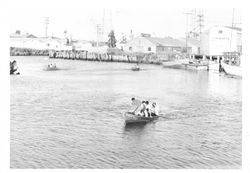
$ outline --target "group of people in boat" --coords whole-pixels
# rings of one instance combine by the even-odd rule
[[[159,108],[157,104],[156,106],[156,102],[149,103],[151,102],[147,101],[143,101],[133,98],[131,98],[133,109],[133,111],[131,111],[132,114],[137,115],[143,117],[154,117],[159,115]]]
[[[18,68],[16,60],[12,60],[14,61],[10,61],[10,75],[15,75],[13,74],[19,75],[20,73],[19,71],[18,73]]]
[[[53,64],[50,64],[46,67],[51,68],[56,68],[56,64],[54,62],[54,66]]]

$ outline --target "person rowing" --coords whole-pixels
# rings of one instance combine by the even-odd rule
[[[18,67],[15,59],[12,63],[10,60],[10,74],[20,74],[18,71],[17,73]]]
[[[141,105],[142,103],[143,102],[139,100],[134,98],[135,97],[131,98],[133,109],[134,110],[130,113],[134,114],[135,114],[135,113]]]
[[[140,106],[140,111],[138,112],[140,112],[139,116],[147,117],[148,113],[147,115],[147,109],[146,111],[147,108],[146,101],[142,101],[141,105]]]

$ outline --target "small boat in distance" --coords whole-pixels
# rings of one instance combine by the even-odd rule
[[[139,71],[140,69],[140,67],[132,67],[131,70],[134,71]]]
[[[12,61],[14,62],[10,61],[10,75],[20,75],[20,72],[18,72],[18,67],[16,61],[17,60]]]
[[[145,123],[150,122],[159,118],[159,116],[148,117],[144,117],[137,115],[134,114],[130,112],[126,112],[124,115],[125,121],[126,124],[137,123]]]
[[[138,64],[130,69],[133,71],[139,71],[140,69],[139,65]]]
[[[60,70],[56,67],[55,63],[54,65],[50,64],[51,65],[45,65],[43,69],[45,71],[53,71]]]

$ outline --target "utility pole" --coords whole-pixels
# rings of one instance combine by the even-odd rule
[[[204,24],[204,15],[202,14],[198,14],[197,17],[198,17],[199,29],[199,39],[201,42],[201,37],[203,26],[204,28],[203,22]]]
[[[186,58],[188,58],[188,49],[187,51],[188,43],[188,19],[189,15],[193,14],[191,13],[184,13],[186,16],[186,51],[185,49],[186,54]]]
[[[190,23],[191,29],[190,27],[189,36],[190,36],[198,40],[201,40],[201,35],[203,30],[204,24],[204,17],[203,10],[201,9],[192,9],[192,21]]]
[[[44,24],[45,22],[45,38],[49,37],[48,36],[48,32],[47,34],[49,22],[49,17],[45,17]]]
[[[97,24],[96,27],[97,31],[96,29],[97,33],[97,47],[99,47],[99,43],[101,40],[102,35],[103,37],[103,25],[101,24]]]

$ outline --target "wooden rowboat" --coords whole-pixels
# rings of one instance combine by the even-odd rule
[[[155,120],[159,118],[159,116],[148,117],[144,117],[137,115],[134,114],[130,112],[126,112],[124,115],[125,121],[126,124],[135,123],[145,123]]]

